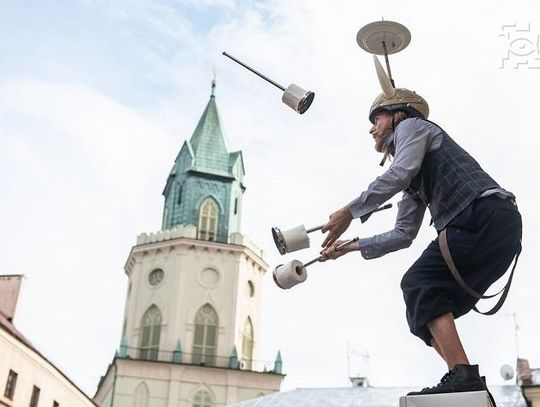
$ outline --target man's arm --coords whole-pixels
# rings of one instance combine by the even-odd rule
[[[426,210],[426,206],[417,195],[404,192],[402,200],[398,204],[398,212],[394,229],[384,233],[367,238],[358,240],[358,247],[365,259],[371,259],[380,257],[390,252],[396,251],[410,246],[416,237],[421,226],[424,215]]]
[[[424,122],[419,119],[408,119],[399,124],[395,132],[395,150],[394,159],[388,170],[380,176],[376,178],[360,196],[347,205],[354,219],[355,218],[360,218],[364,221],[363,217],[395,195],[407,188],[420,169],[425,155],[429,149],[432,141],[436,135]]]
[[[404,192],[402,199],[398,204],[398,212],[394,229],[384,233],[367,238],[361,239],[354,245],[352,245],[341,251],[336,251],[335,248],[340,245],[343,241],[337,241],[328,248],[321,251],[323,261],[330,259],[335,259],[351,251],[355,251],[360,250],[364,259],[371,259],[380,257],[390,252],[409,247],[416,237],[421,226],[426,207],[417,195],[406,192]]]
[[[330,215],[330,220],[322,229],[323,234],[328,232],[322,246],[328,249],[349,226],[353,218],[361,218],[362,222],[368,218],[368,214],[399,192],[407,188],[413,178],[420,170],[425,154],[429,150],[433,140],[438,134],[431,129],[420,119],[407,119],[398,125],[395,132],[395,149],[394,160],[388,170],[369,185],[368,189],[346,206]]]

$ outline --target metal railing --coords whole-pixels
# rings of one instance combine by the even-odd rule
[[[140,348],[121,346],[116,355],[117,358],[141,360],[165,362],[198,366],[223,368],[243,370],[264,373],[272,373],[281,374],[281,363],[242,358],[234,355],[230,356],[221,356],[207,353],[203,354],[192,353],[188,353],[181,351],[167,351],[154,348]]]

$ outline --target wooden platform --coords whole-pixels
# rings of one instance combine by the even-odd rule
[[[399,407],[493,407],[486,391],[477,391],[475,392],[452,393],[431,395],[407,396],[400,397]]]

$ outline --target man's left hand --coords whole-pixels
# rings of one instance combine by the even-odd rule
[[[328,223],[322,228],[322,233],[328,233],[321,247],[328,248],[348,229],[353,217],[350,211],[346,206],[330,215],[330,219]]]

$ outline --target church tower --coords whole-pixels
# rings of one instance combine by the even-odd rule
[[[167,230],[179,225],[198,225],[197,238],[227,243],[230,234],[240,231],[241,209],[242,198],[245,188],[243,183],[244,169],[241,151],[229,153],[226,148],[222,124],[215,101],[215,82],[213,82],[211,97],[190,140],[184,142],[168,178],[163,194],[165,198],[162,229]]]
[[[240,232],[243,194],[245,190],[242,152],[227,152],[221,119],[216,104],[214,81],[210,99],[190,139],[184,142],[167,179],[163,194],[165,198],[161,231],[139,235],[126,261],[125,272],[129,279],[120,349],[99,385],[95,398],[99,405],[107,407],[126,406],[173,406],[206,407],[229,404],[278,391],[282,380],[280,354],[273,363],[260,362],[256,357],[260,342],[261,283],[268,266],[263,259],[262,251]]]

